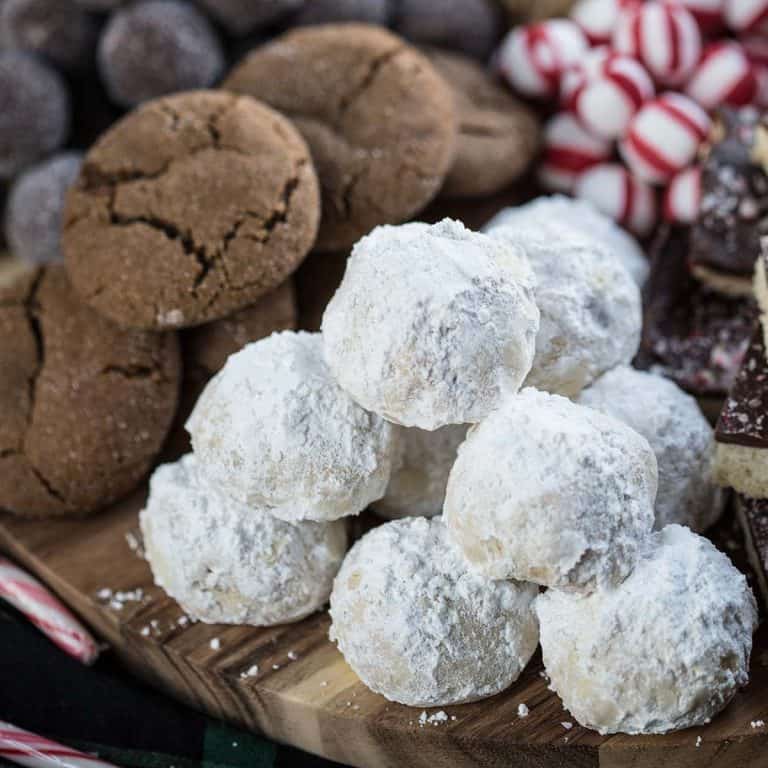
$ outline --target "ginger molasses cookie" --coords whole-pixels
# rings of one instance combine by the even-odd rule
[[[121,329],[79,302],[61,265],[22,273],[0,289],[0,507],[25,516],[79,514],[92,512],[130,492],[149,469],[173,420],[181,374],[176,336]]]
[[[325,251],[346,249],[378,224],[400,222],[413,216],[437,193],[454,160],[457,130],[454,103],[449,87],[423,55],[396,36],[380,28],[361,24],[336,24],[297,29],[251,52],[225,81],[223,87],[261,99],[292,118],[310,146],[322,188],[322,220],[316,248]]]
[[[81,174],[70,193],[64,219],[62,243],[70,279],[83,301],[122,326],[152,329],[193,326],[222,317],[249,305],[285,280],[313,245],[319,217],[319,196],[315,172],[304,141],[285,117],[248,97],[210,90],[184,93],[148,102],[113,126],[87,153]]]
[[[525,172],[536,155],[539,143],[539,124],[533,112],[503,88],[479,65],[468,57],[431,48],[426,52],[432,64],[451,86],[455,100],[458,119],[458,142],[455,160],[441,191],[441,197],[481,197],[491,195],[501,190],[516,180]]]

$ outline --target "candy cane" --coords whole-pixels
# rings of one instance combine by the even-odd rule
[[[0,721],[0,756],[18,764],[32,768],[114,768],[113,765],[94,756],[74,749],[24,730],[8,723]]]
[[[85,664],[91,664],[98,657],[98,648],[92,636],[62,603],[39,581],[0,555],[0,596],[24,614],[36,626],[64,651]]]

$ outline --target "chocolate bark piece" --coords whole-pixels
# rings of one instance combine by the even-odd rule
[[[740,494],[736,499],[736,515],[744,535],[745,545],[749,562],[756,575],[755,581],[765,609],[768,610],[768,500],[762,499],[753,499]]]
[[[690,262],[693,273],[712,287],[723,292],[740,295],[749,292],[755,262],[760,252],[760,237],[768,233],[768,177],[766,173],[763,144],[768,130],[768,115],[762,115],[752,107],[737,110],[727,109],[721,110],[719,123],[721,137],[711,145],[703,166],[701,206],[699,216],[692,229]]]
[[[762,332],[759,326],[755,329],[751,342],[722,411],[715,430],[716,448],[714,474],[716,482],[724,486],[729,486],[753,498],[768,498],[768,369]]]
[[[651,246],[651,274],[646,287],[644,329],[640,355],[637,361],[640,367],[650,368],[672,379],[685,390],[706,401],[714,398],[718,412],[724,396],[730,389],[749,343],[757,315],[756,303],[749,297],[734,297],[720,294],[694,278],[687,268],[690,234],[689,228],[663,224]]]

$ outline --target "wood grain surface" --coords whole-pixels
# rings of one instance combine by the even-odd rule
[[[538,653],[518,682],[504,694],[473,704],[445,707],[447,722],[420,725],[421,710],[393,704],[364,688],[327,637],[328,617],[320,612],[297,624],[265,629],[184,623],[182,609],[153,584],[147,563],[131,549],[127,540],[137,534],[137,513],[143,502],[143,491],[104,513],[86,519],[35,521],[0,513],[0,547],[41,577],[107,642],[135,674],[194,707],[311,752],[362,768],[467,768],[476,767],[586,768],[594,765],[610,768],[766,768],[768,764],[768,727],[752,727],[751,722],[768,719],[768,627],[757,634],[749,684],[714,722],[704,727],[659,737],[600,736],[575,724],[569,731],[562,724],[573,720],[548,688]],[[531,711],[527,718],[517,716],[518,704],[525,703]],[[134,594],[109,598],[104,590]],[[246,675],[257,664],[258,674]]]

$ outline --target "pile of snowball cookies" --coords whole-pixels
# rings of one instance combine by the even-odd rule
[[[540,642],[549,682],[578,723],[604,733],[660,733],[707,723],[746,682],[758,608],[745,578],[708,540],[698,535],[719,516],[723,499],[711,479],[713,436],[695,401],[670,381],[629,367],[640,339],[643,261],[636,241],[586,203],[555,196],[503,211],[478,233],[453,220],[377,227],[354,246],[341,285],[325,311],[321,333],[280,332],[236,352],[204,390],[187,424],[194,452],[155,471],[141,522],[146,553],[156,581],[196,620],[262,626],[298,620],[323,606],[330,596],[331,638],[366,686],[395,702],[419,707],[458,704],[497,694],[517,680]],[[366,533],[348,552],[345,519],[370,506],[388,521]]]

